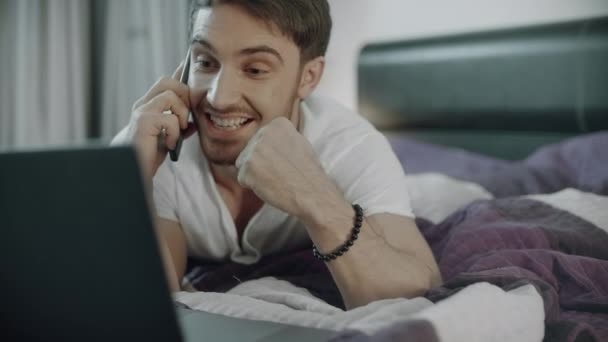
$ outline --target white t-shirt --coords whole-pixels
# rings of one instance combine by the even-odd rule
[[[154,199],[158,216],[179,222],[186,236],[188,255],[210,260],[229,260],[247,264],[257,262],[261,256],[301,248],[312,244],[302,223],[297,219],[265,203],[250,220],[242,236],[242,249],[239,244],[235,224],[216,186],[196,135],[184,141],[179,162],[173,163],[168,157],[154,176]],[[317,97],[309,97],[300,105],[300,131],[312,145],[326,174],[333,180],[349,202],[361,205],[366,216],[378,213],[388,213],[413,217],[404,172],[385,137],[363,118],[333,101]]]

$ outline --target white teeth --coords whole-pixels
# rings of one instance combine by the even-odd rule
[[[234,129],[238,128],[248,120],[248,118],[228,118],[224,119],[217,116],[212,115],[208,115],[216,127],[230,129]]]

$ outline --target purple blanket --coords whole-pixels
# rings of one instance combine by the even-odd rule
[[[514,288],[524,283],[531,283],[535,285],[543,297],[546,317],[546,341],[577,341],[581,340],[608,341],[608,234],[597,227],[571,214],[532,200],[517,198],[508,198],[496,200],[476,202],[437,225],[419,222],[438,260],[445,282],[441,288],[432,291],[427,295],[432,301],[440,300],[469,284],[485,280],[506,289]]]
[[[515,162],[497,159],[465,151],[421,142],[410,138],[395,136],[389,140],[398,158],[408,174],[427,172],[439,172],[455,178],[469,181],[479,184],[496,197],[514,196],[539,193],[551,193],[566,188],[572,188],[604,195],[608,195],[608,132],[600,132],[581,136],[543,147],[524,160]]]
[[[529,283],[533,284],[540,292],[544,301],[546,320],[546,341],[608,341],[608,247],[608,234],[592,224],[574,215],[533,200],[521,198],[501,199],[475,202],[435,225],[423,219],[416,220],[436,256],[445,282],[443,286],[429,292],[426,297],[435,302],[450,296],[470,284],[485,281],[507,290]],[[242,281],[268,276],[274,276],[310,290],[315,295],[334,305],[343,307],[341,297],[324,264],[313,258],[309,249],[285,255],[268,257],[257,264],[248,266],[239,264],[209,265],[192,262],[188,277],[198,290],[225,291]],[[389,336],[426,336],[426,340],[434,340],[432,328],[422,322],[392,325],[372,337],[350,331],[335,337],[340,341],[383,341]]]

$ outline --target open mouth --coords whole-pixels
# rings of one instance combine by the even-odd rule
[[[254,121],[252,118],[242,117],[223,117],[215,115],[210,115],[212,114],[206,112],[205,115],[210,123],[214,128],[226,131],[235,131],[245,127],[250,123]]]

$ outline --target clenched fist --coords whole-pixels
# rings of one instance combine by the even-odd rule
[[[252,190],[261,199],[272,206],[297,217],[304,218],[317,206],[315,199],[321,196],[333,196],[342,197],[334,184],[325,173],[310,143],[296,129],[291,121],[284,117],[280,117],[273,120],[254,135],[238,157],[235,164],[238,170],[238,180],[241,185]]]

